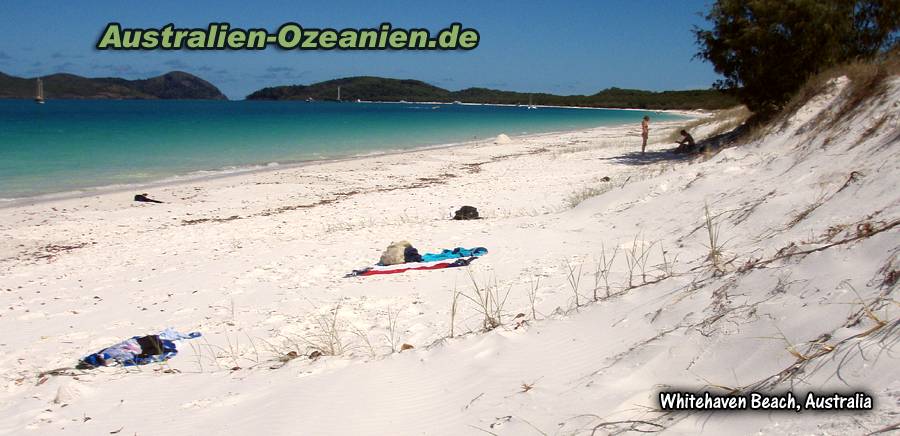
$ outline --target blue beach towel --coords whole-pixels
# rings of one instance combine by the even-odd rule
[[[422,256],[422,262],[428,262],[452,259],[460,258],[479,257],[485,254],[489,251],[483,247],[479,247],[468,249],[460,247],[457,247],[453,249],[444,249],[439,253],[427,253]]]

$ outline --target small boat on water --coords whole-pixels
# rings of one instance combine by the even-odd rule
[[[36,92],[34,100],[38,104],[44,104],[45,102],[42,78],[37,78],[36,85]]]
[[[532,100],[532,96],[529,96],[529,103],[527,107],[527,109],[531,110],[533,109],[537,109],[537,106],[533,104]]]

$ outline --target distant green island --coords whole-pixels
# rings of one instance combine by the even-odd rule
[[[226,96],[216,87],[205,80],[185,72],[174,71],[159,76],[141,80],[128,80],[120,78],[88,78],[71,74],[61,73],[39,77],[43,81],[44,93],[47,99],[184,99],[207,100],[227,100]],[[36,78],[22,78],[0,73],[0,98],[9,99],[29,99],[35,96]]]
[[[658,92],[615,88],[606,89],[592,95],[572,95],[566,96],[543,93],[526,93],[480,88],[469,88],[458,91],[451,91],[417,80],[404,80],[376,77],[363,76],[331,80],[308,85],[293,85],[263,88],[246,96],[247,100],[337,100],[339,86],[342,101],[353,101],[357,100],[395,102],[401,101],[416,102],[451,102],[524,105],[531,103],[537,105],[653,109],[721,109],[736,106],[739,102],[732,97],[714,89]]]
[[[337,101],[339,87],[342,101],[411,102],[450,102],[522,105],[528,104],[562,106],[651,109],[721,109],[735,106],[739,102],[731,96],[712,89],[657,92],[631,89],[609,88],[590,95],[558,95],[546,93],[527,93],[481,88],[469,88],[457,91],[451,91],[417,80],[406,80],[367,76],[335,79],[307,85],[289,85],[263,88],[248,95],[246,100],[296,100]],[[130,80],[112,77],[90,78],[64,73],[42,76],[44,92],[47,99],[160,99],[225,100],[228,98],[215,86],[202,78],[185,72],[174,71],[159,76],[140,80]],[[0,73],[0,99],[29,99],[34,98],[37,78],[23,78]]]

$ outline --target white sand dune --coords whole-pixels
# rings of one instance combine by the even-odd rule
[[[128,192],[18,206],[0,211],[0,332],[0,434],[324,434],[449,435],[608,434],[629,429],[684,434],[866,434],[898,423],[900,412],[896,278],[898,266],[900,80],[892,80],[886,95],[866,102],[847,119],[831,120],[845,100],[847,80],[838,80],[784,124],[747,143],[705,159],[684,160],[659,151],[675,125],[652,124],[650,153],[640,157],[637,125],[544,135],[269,171],[161,187],[150,194],[166,204],[132,204]],[[869,392],[877,399],[873,412],[822,412],[660,413],[655,398],[660,389]],[[181,353],[166,364],[127,369],[105,368],[77,375],[38,377],[43,370],[72,366],[79,357],[132,335],[152,333],[168,327],[204,333],[203,338],[180,343]],[[471,267],[383,276],[343,278],[351,270],[372,264],[390,242],[407,239],[423,252],[458,246],[489,248]],[[462,296],[450,338],[453,290],[473,296],[472,281],[507,295],[499,328],[485,333],[479,308]],[[450,211],[463,205],[477,206],[484,220],[450,221]],[[711,261],[705,207],[719,236],[720,257]],[[606,287],[596,264],[618,246]],[[304,357],[325,341],[342,353],[311,360]],[[325,340],[335,309],[337,342]],[[538,278],[533,319],[528,291]],[[301,356],[282,363],[278,359],[293,351]],[[695,137],[709,135],[715,126],[704,126]],[[395,354],[404,342],[416,348]]]

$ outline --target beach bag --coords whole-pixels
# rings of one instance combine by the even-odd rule
[[[410,245],[410,246],[406,247],[404,251],[404,259],[405,263],[415,263],[423,261],[423,257],[419,254],[418,250],[414,247]]]
[[[417,252],[408,241],[400,241],[398,242],[392,242],[382,254],[379,263],[381,265],[395,265],[407,262],[406,258],[408,249],[412,249],[417,254]]]
[[[479,215],[477,209],[471,206],[464,206],[455,212],[453,219],[456,220],[468,220],[479,219]]]

